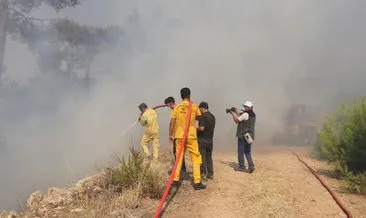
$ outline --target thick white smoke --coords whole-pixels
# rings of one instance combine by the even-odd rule
[[[141,135],[141,127],[136,127],[125,136],[119,138],[119,134],[137,119],[137,104],[144,102],[151,106],[163,103],[164,97],[173,96],[180,102],[179,90],[186,86],[191,88],[193,100],[197,103],[206,100],[217,119],[215,146],[217,150],[235,150],[235,126],[224,109],[234,106],[238,107],[247,100],[252,100],[257,116],[257,146],[282,126],[284,110],[292,104],[299,103],[325,108],[332,104],[339,95],[350,96],[364,93],[366,44],[364,40],[366,32],[363,22],[366,18],[365,3],[337,1],[327,3],[315,1],[248,1],[240,0],[222,1],[216,0],[190,1],[104,0],[89,0],[74,9],[67,9],[60,12],[59,16],[66,17],[88,25],[106,26],[114,24],[120,25],[125,31],[122,42],[111,51],[96,57],[91,70],[97,81],[90,94],[65,91],[60,85],[48,83],[47,78],[27,96],[29,105],[17,105],[14,115],[16,122],[9,118],[5,119],[0,129],[7,137],[11,146],[5,156],[0,156],[0,208],[16,207],[18,198],[22,200],[32,191],[52,185],[66,185],[71,178],[68,163],[77,179],[94,170],[96,166],[104,166],[114,151],[121,155],[127,151],[130,132],[137,146]],[[6,49],[7,76],[23,83],[38,73],[35,58],[25,49],[10,40]],[[37,115],[23,120],[18,117],[28,113],[27,107],[42,98],[45,92],[54,92],[60,99],[52,114],[43,113],[40,108]],[[167,131],[169,111],[160,110],[161,145],[168,148]],[[34,16],[52,17],[56,15],[44,6]],[[302,78],[316,78],[311,80]]]

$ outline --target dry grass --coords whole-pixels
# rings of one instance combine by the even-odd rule
[[[70,189],[57,189],[69,193],[72,199],[65,204],[59,205],[51,205],[44,201],[40,202],[37,207],[20,215],[20,217],[101,217],[151,217],[153,212],[157,205],[157,199],[161,197],[168,176],[166,172],[170,163],[164,164],[160,162],[152,162],[144,159],[140,153],[131,148],[131,155],[126,159],[118,159],[119,167],[109,168],[98,174],[80,181],[75,186]],[[161,153],[163,161],[170,159],[169,154]]]
[[[115,191],[109,194],[104,192],[104,193],[92,199],[76,202],[75,201],[74,209],[63,210],[62,217],[72,217],[74,218],[81,217],[141,217],[145,216],[149,214],[153,211],[156,206],[155,201],[149,199],[141,198],[140,193],[136,190],[130,189],[116,195]]]
[[[166,166],[160,162],[153,162],[145,159],[142,154],[132,148],[130,148],[131,154],[127,159],[122,158],[118,160],[120,167],[106,170],[105,185],[105,189],[103,193],[87,201],[80,201],[80,205],[85,209],[82,213],[87,215],[87,217],[104,217],[108,216],[115,217],[141,217],[151,215],[156,206],[156,199],[160,198],[164,189],[165,184],[167,177],[166,173],[161,169],[166,169]],[[80,214],[76,214],[77,218]]]
[[[120,161],[120,167],[111,171],[111,178],[110,182],[117,190],[122,191],[126,190],[131,189],[136,191],[137,197],[147,197],[152,199],[156,199],[160,198],[164,190],[166,177],[161,170],[162,165],[158,162],[154,162],[146,160],[143,155],[139,152],[132,148],[130,148],[131,154],[126,161],[123,157]]]

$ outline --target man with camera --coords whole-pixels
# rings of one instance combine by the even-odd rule
[[[237,131],[236,135],[238,138],[238,159],[239,167],[234,170],[239,171],[251,173],[255,170],[254,165],[251,154],[251,146],[253,142],[255,135],[255,128],[256,116],[253,110],[253,105],[251,101],[246,101],[244,105],[244,111],[235,108],[227,109],[226,112],[232,114],[234,122],[237,123]],[[248,164],[248,171],[245,167],[244,155],[247,160]]]

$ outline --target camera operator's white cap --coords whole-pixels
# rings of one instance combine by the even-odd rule
[[[248,107],[253,107],[253,103],[251,101],[247,101],[242,105]]]

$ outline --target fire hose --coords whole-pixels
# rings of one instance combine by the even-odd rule
[[[154,215],[154,218],[159,218],[162,211],[162,208],[164,204],[170,190],[171,186],[173,182],[173,178],[174,176],[185,145],[188,131],[190,116],[191,118],[192,103],[190,100],[184,131],[184,133],[181,145],[179,148],[176,160],[172,171],[168,181],[162,197],[160,201],[157,209]],[[322,185],[328,192],[330,194],[337,204],[347,216],[349,218],[353,218],[352,214],[351,213],[342,203],[336,194],[329,187],[319,175],[303,160],[296,153],[289,149],[288,150],[295,156],[296,156],[299,161],[306,166],[309,170],[318,180]],[[166,105],[160,105],[155,107],[152,109],[157,109],[159,108],[166,107]]]
[[[137,120],[135,121],[127,128],[120,134],[120,137],[124,136],[127,132],[135,126],[138,122]],[[157,109],[165,107],[167,107],[167,105],[163,104],[164,105],[160,105],[153,107],[154,110]]]
[[[161,105],[160,105],[153,107],[154,110],[157,109],[164,107],[167,107],[167,105],[165,104]]]
[[[338,197],[327,185],[324,181],[311,167],[294,152],[292,150],[288,149],[294,156],[296,156],[299,161],[307,167],[310,171],[319,181],[322,185],[329,193],[338,205],[347,216],[348,218],[352,218],[351,212],[344,206]]]
[[[173,178],[177,169],[178,163],[183,153],[183,150],[186,142],[188,131],[190,120],[192,108],[192,103],[190,100],[189,104],[188,111],[185,124],[183,137],[182,142],[179,148],[178,152],[173,169],[170,176],[165,189],[162,197],[160,201],[157,209],[154,215],[154,218],[159,218],[162,210],[162,208],[168,195],[170,189],[173,182]]]

